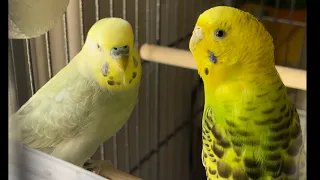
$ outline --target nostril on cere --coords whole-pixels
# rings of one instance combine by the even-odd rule
[[[129,52],[129,46],[125,45],[127,46],[117,47],[115,47],[111,49],[111,54],[112,56],[127,55]]]

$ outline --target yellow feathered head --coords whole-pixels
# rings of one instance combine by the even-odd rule
[[[133,30],[129,22],[120,18],[105,18],[96,22],[90,29],[87,35],[86,41],[84,45],[81,53],[85,58],[84,60],[87,67],[96,81],[98,82],[101,87],[110,90],[116,90],[129,88],[140,83],[141,71],[141,61],[136,47],[135,46]]]
[[[199,74],[206,82],[208,78],[211,82],[219,83],[235,76],[243,70],[257,68],[264,66],[274,65],[274,49],[273,40],[271,36],[264,27],[253,15],[235,8],[224,6],[217,6],[202,13],[199,17],[190,40],[189,47],[196,61]]]

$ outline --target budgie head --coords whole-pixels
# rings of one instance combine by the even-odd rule
[[[196,61],[199,75],[201,76],[205,84],[208,80],[212,84],[218,85],[226,80],[231,79],[239,75],[244,73],[244,71],[257,69],[263,67],[274,67],[274,49],[273,40],[271,36],[264,27],[253,15],[235,8],[224,6],[217,6],[202,13],[199,17],[190,40],[189,47]]]
[[[98,21],[92,26],[87,35],[86,41],[83,47],[82,52],[86,58],[84,59],[85,63],[91,74],[101,87],[109,90],[110,91],[119,90],[133,87],[140,83],[141,69],[141,61],[134,42],[134,35],[130,23],[123,19],[119,18],[105,18]]]

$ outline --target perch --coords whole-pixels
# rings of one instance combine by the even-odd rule
[[[196,64],[191,53],[185,50],[154,45],[148,44],[143,44],[140,49],[141,58],[147,61],[151,61],[169,65],[196,70]],[[276,66],[276,70],[277,69],[285,85],[288,87],[296,89],[305,90],[306,92],[306,71],[298,69],[281,66]]]

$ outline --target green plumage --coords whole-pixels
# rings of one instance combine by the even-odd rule
[[[200,15],[190,41],[189,47],[196,61],[199,75],[203,78],[205,94],[205,106],[202,123],[203,131],[203,141],[202,160],[205,167],[208,180],[305,180],[305,160],[300,121],[296,110],[289,98],[285,87],[275,67],[273,39],[260,22],[252,15],[235,8],[223,6],[219,6],[207,10]]]
[[[220,179],[259,179],[263,180],[272,179],[281,179],[285,177],[291,177],[288,179],[296,179],[299,175],[300,164],[299,153],[303,150],[302,143],[302,136],[299,117],[294,107],[286,93],[286,89],[274,68],[273,71],[266,73],[260,73],[255,76],[251,74],[249,78],[243,77],[237,81],[231,82],[221,86],[214,92],[206,92],[206,100],[205,109],[203,117],[203,162],[207,170],[208,177],[220,177]]]

